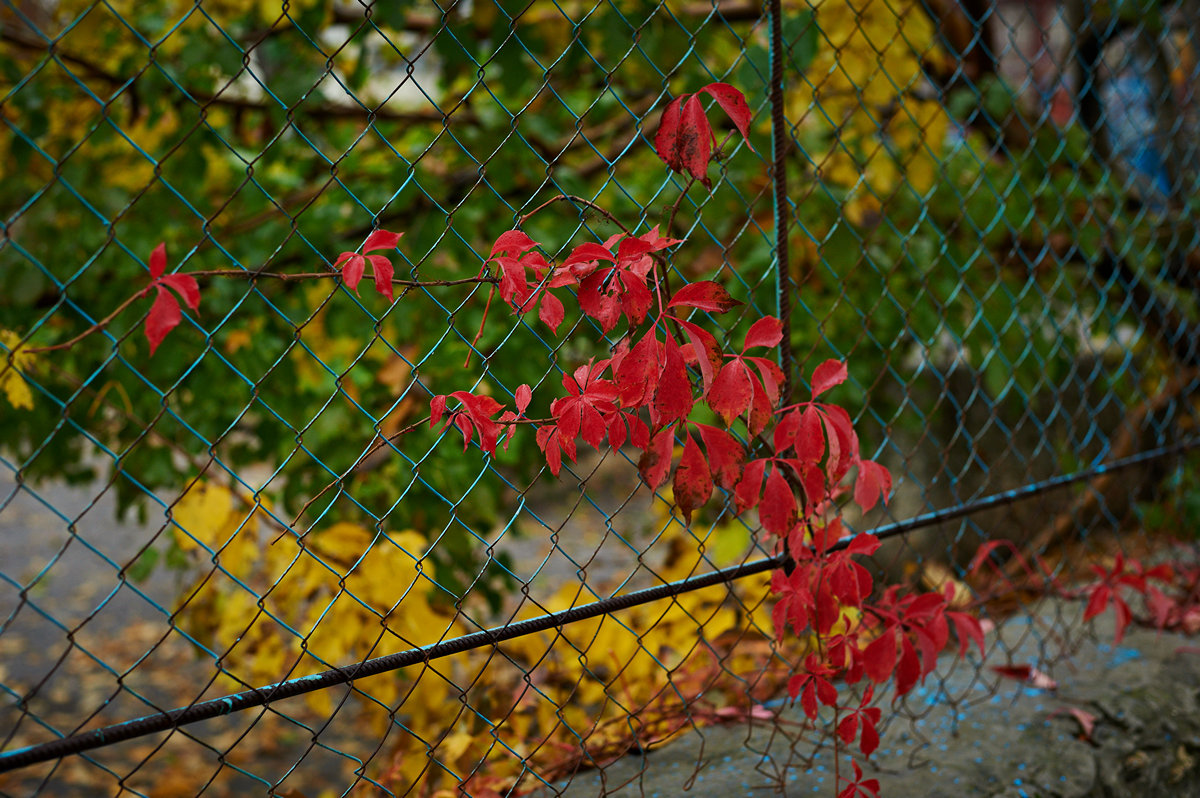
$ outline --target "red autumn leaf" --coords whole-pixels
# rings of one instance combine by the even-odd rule
[[[1107,584],[1101,583],[1092,586],[1088,603],[1085,611],[1084,620],[1090,620],[1100,614],[1107,608],[1112,592],[1111,588]]]
[[[861,532],[852,536],[845,549],[846,553],[852,555],[871,556],[883,545],[878,537],[870,533],[865,532]]]
[[[711,155],[714,136],[698,95],[682,95],[671,102],[664,111],[655,139],[656,153],[671,170],[682,173],[686,172],[706,186],[712,186],[706,174]]]
[[[459,410],[454,411],[446,421],[447,425],[453,423],[463,434],[465,452],[473,438],[474,430],[478,430],[480,437],[480,447],[484,452],[494,455],[501,428],[499,422],[491,418],[504,407],[492,397],[484,395],[475,395],[465,391],[455,391],[449,396],[459,400],[462,406]],[[431,426],[441,419],[445,408],[446,397],[438,396],[431,403]]]
[[[334,268],[341,268],[343,283],[351,290],[356,292],[365,270],[365,258],[361,255],[351,252],[344,252],[339,255],[334,264]]]
[[[161,285],[166,285],[173,289],[191,310],[198,310],[200,299],[199,287],[195,278],[187,274],[170,274],[161,276],[157,282]]]
[[[792,445],[797,457],[804,462],[818,463],[825,454],[825,436],[823,424],[819,411],[814,407],[810,405],[800,412],[794,440]]]
[[[149,266],[152,282],[164,274],[167,263],[166,258],[165,242],[161,242],[154,249],[151,254],[149,260]]]
[[[1034,688],[1049,690],[1054,690],[1057,686],[1057,682],[1043,672],[1027,664],[1007,666],[991,666],[991,670],[1004,677],[1031,684]]]
[[[749,126],[752,117],[750,109],[743,94],[736,88],[728,84],[719,82],[710,84],[701,89],[700,93],[706,93],[713,97],[730,118],[746,140],[747,146],[754,151],[749,139]]]
[[[709,406],[729,425],[738,417],[749,409],[754,397],[753,376],[741,358],[734,358],[723,366],[714,381],[707,398]]]
[[[960,657],[964,657],[972,641],[977,644],[981,656],[985,656],[985,643],[982,625],[978,619],[969,614],[951,611],[946,613],[947,618],[953,623],[959,640],[960,650]]]
[[[548,291],[543,291],[539,311],[539,319],[548,325],[555,334],[565,318],[565,309],[563,303],[555,296]]]
[[[916,651],[912,643],[906,635],[900,635],[900,657],[895,671],[896,681],[895,691],[897,696],[903,696],[912,690],[920,677],[921,667]]]
[[[797,507],[794,494],[781,472],[780,466],[776,465],[767,478],[764,492],[759,508],[760,521],[766,530],[780,537],[786,536],[797,521]]]
[[[691,353],[694,357],[695,362],[701,373],[703,388],[702,395],[707,395],[711,388],[716,373],[721,367],[722,355],[715,338],[712,334],[688,320],[676,319],[686,334],[691,344]],[[685,361],[691,362],[685,351]]]
[[[711,474],[716,484],[727,490],[733,489],[742,474],[742,468],[745,458],[745,449],[729,432],[709,425],[696,424],[707,452]]]
[[[864,716],[860,744],[860,749],[865,756],[869,757],[879,747],[880,737],[877,727],[882,715],[882,710],[877,707],[872,707],[862,711]]]
[[[538,429],[535,437],[538,445],[546,458],[548,467],[554,476],[558,476],[561,470],[562,460],[562,454],[566,453],[569,459],[574,462],[576,458],[576,451],[574,439],[564,439],[557,425],[545,425]]]
[[[177,326],[182,321],[182,315],[177,300],[163,285],[156,285],[157,296],[146,319],[145,333],[150,345],[151,356],[170,330]]]
[[[664,482],[669,471],[672,459],[674,436],[672,427],[667,427],[654,436],[639,461],[639,471],[643,479],[650,488],[657,489]]]
[[[713,493],[713,483],[708,463],[695,441],[690,435],[686,435],[683,452],[674,476],[673,491],[675,500],[684,517],[685,522],[690,522],[693,510],[705,504]]]
[[[896,667],[897,653],[896,637],[894,628],[888,628],[875,640],[868,645],[863,654],[863,663],[866,676],[873,682],[879,684],[890,678]]]
[[[857,713],[851,713],[840,721],[837,728],[837,733],[844,744],[849,745],[857,736],[859,719]]]
[[[743,351],[753,347],[765,347],[770,348],[778,345],[782,339],[783,329],[780,320],[774,317],[764,317],[755,322],[748,332],[744,344]]]
[[[444,414],[447,402],[447,396],[438,394],[431,399],[430,406],[430,428],[433,429],[441,420]]]
[[[812,395],[814,399],[827,390],[840,384],[846,380],[848,375],[846,365],[842,362],[830,359],[818,366],[814,372],[812,382]]]
[[[660,346],[652,328],[623,355],[614,354],[614,375],[622,406],[628,408],[640,408],[652,400],[660,371]]]
[[[831,482],[835,484],[841,481],[850,468],[858,459],[858,440],[848,413],[843,408],[833,405],[821,405],[821,418],[825,428],[829,455],[826,466]]]
[[[377,290],[391,301],[394,301],[394,291],[392,282],[394,271],[391,261],[382,255],[370,255],[347,251],[340,253],[334,264],[334,269],[341,268],[343,282],[351,290],[356,292],[364,274],[367,261],[371,262],[373,269],[373,279]],[[403,234],[377,229],[369,234],[361,249],[361,253],[367,253],[383,249],[394,249]]]
[[[607,427],[605,416],[616,411],[617,390],[611,381],[601,378],[601,374],[608,368],[609,360],[604,360],[597,363],[590,362],[579,367],[571,374],[564,375],[562,382],[569,395],[554,400],[549,408],[564,439],[573,440],[580,436],[595,448],[599,448],[605,436]]]
[[[664,354],[662,368],[655,391],[651,414],[652,426],[667,424],[686,417],[691,411],[694,401],[691,383],[688,377],[686,367],[678,345],[669,333],[662,346]]]
[[[848,780],[848,786],[838,793],[837,798],[855,798],[860,795],[870,798],[878,798],[880,787],[879,779],[863,779],[863,773],[857,761],[851,760],[856,775],[854,780]]]
[[[403,235],[403,233],[394,233],[381,229],[375,229],[368,236],[361,249],[365,253],[381,249],[394,249]]]
[[[1114,592],[1113,597],[1115,620],[1114,644],[1119,644],[1122,642],[1124,635],[1126,629],[1132,620],[1132,613],[1130,607],[1120,595]]]
[[[523,416],[532,398],[532,390],[528,384],[521,384],[517,389],[515,393],[515,402],[518,413]]]
[[[577,280],[594,271],[599,261],[616,262],[616,256],[606,247],[594,242],[586,242],[577,246],[562,263],[560,268],[571,275]]]
[[[186,274],[164,274],[167,264],[165,243],[161,243],[153,249],[149,259],[149,266],[152,279],[142,295],[155,288],[156,296],[146,320],[145,333],[150,344],[151,355],[153,355],[167,334],[181,323],[182,315],[177,299],[168,288],[172,290],[193,310],[198,310],[200,299],[199,287],[195,278]]]
[[[373,265],[373,278],[376,290],[390,301],[394,301],[393,279],[394,271],[391,261],[387,258],[379,255],[367,255],[366,259]]]
[[[859,471],[855,485],[854,498],[864,512],[870,510],[876,503],[882,495],[885,506],[891,493],[891,476],[887,469],[873,461],[865,460],[860,460],[858,465]]]
[[[761,491],[765,466],[769,461],[765,459],[756,459],[749,462],[746,466],[739,481],[734,490],[735,503],[737,511],[740,515],[758,504]]]
[[[667,307],[687,306],[713,313],[723,313],[742,303],[733,299],[721,285],[712,281],[702,281],[686,285],[680,288],[669,301]]]
[[[507,252],[515,256],[519,256],[537,247],[537,243],[525,233],[519,230],[510,230],[501,234],[496,240],[489,255],[490,259],[503,252]]]

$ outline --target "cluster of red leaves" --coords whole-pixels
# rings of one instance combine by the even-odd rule
[[[894,585],[877,596],[869,571],[853,558],[872,555],[881,543],[869,533],[845,537],[833,504],[851,470],[856,470],[852,499],[866,511],[891,494],[891,476],[882,465],[862,458],[849,413],[818,398],[847,379],[846,364],[831,359],[815,368],[809,401],[780,407],[785,376],[775,360],[762,354],[778,346],[786,332],[778,318],[761,318],[749,327],[739,352],[731,353],[699,322],[740,305],[717,281],[695,281],[665,296],[665,251],[680,243],[654,229],[640,236],[624,235],[575,247],[558,265],[546,260],[535,241],[517,229],[499,236],[481,270],[494,269],[502,300],[520,315],[537,308],[540,320],[556,331],[566,317],[563,302],[551,289],[568,288],[583,315],[595,320],[605,337],[623,325],[607,358],[590,360],[562,376],[563,393],[549,401],[551,419],[540,421],[535,438],[550,471],[558,476],[565,460],[576,461],[579,440],[593,447],[631,447],[639,452],[638,468],[644,483],[657,490],[673,473],[673,498],[686,522],[720,490],[740,515],[756,509],[763,529],[777,537],[794,565],[773,575],[775,629],[781,637],[789,627],[818,641],[787,686],[814,723],[821,704],[847,711],[837,726],[838,739],[870,756],[879,744],[875,686],[894,677],[898,696],[907,693],[930,672],[955,631],[962,656],[973,641],[983,651],[983,630],[974,616],[949,610],[951,593],[911,594]],[[655,144],[668,167],[704,181],[714,139],[698,94],[711,95],[745,135],[751,115],[740,92],[716,83],[695,95],[678,98],[666,110]],[[443,422],[460,430],[468,447],[477,432],[480,449],[493,456],[501,435],[523,420],[532,392],[521,385],[515,414],[490,397],[461,391],[432,398],[431,427]],[[858,764],[841,796],[878,794],[878,781],[864,780]],[[838,682],[854,684],[865,677],[869,682],[859,702],[839,706]],[[723,427],[692,419],[697,406],[705,406]],[[447,400],[460,403],[447,417]]]
[[[142,292],[143,297],[153,289],[157,295],[145,322],[145,333],[150,345],[152,356],[167,334],[182,321],[182,312],[173,291],[194,311],[199,309],[200,295],[199,287],[195,278],[186,274],[165,274],[166,262],[165,243],[160,243],[152,252],[149,259],[151,282]]]
[[[985,564],[991,564],[997,578],[1013,590],[1017,587],[1007,575],[995,555],[998,550],[1005,550],[1024,572],[1026,581],[1021,586],[1034,588],[1069,599],[1087,599],[1084,621],[1093,619],[1112,607],[1114,614],[1114,641],[1120,644],[1129,625],[1137,621],[1161,630],[1175,630],[1190,634],[1200,632],[1200,567],[1179,567],[1166,563],[1147,569],[1139,560],[1117,553],[1108,567],[1093,563],[1090,567],[1096,579],[1080,588],[1068,588],[1053,576],[1053,570],[1037,554],[1032,558],[1036,568],[1032,567],[1015,544],[1007,540],[988,541],[980,547],[968,569],[968,574],[973,576],[979,573]],[[1148,615],[1140,618],[1135,615],[1129,602],[1131,594],[1141,596]]]
[[[357,288],[364,274],[367,261],[372,265],[374,282],[378,292],[390,301],[394,301],[393,284],[394,269],[390,260],[382,255],[365,254],[377,251],[394,249],[403,233],[392,233],[379,228],[370,233],[361,248],[361,252],[342,252],[335,261],[334,267],[342,269],[342,278],[346,286],[357,293]]]
[[[712,186],[706,174],[716,140],[703,108],[701,94],[707,94],[720,105],[749,144],[749,126],[752,114],[741,92],[726,83],[712,83],[693,94],[681,95],[671,102],[664,111],[655,139],[657,155],[674,171],[687,173],[707,187]]]

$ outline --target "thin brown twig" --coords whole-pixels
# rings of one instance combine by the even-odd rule
[[[56,344],[39,347],[24,348],[23,353],[34,354],[40,354],[69,348],[88,336],[103,329],[134,302],[145,295],[145,291],[139,291],[126,299],[115,309],[105,317],[69,340]]]
[[[565,201],[583,205],[596,212],[615,225],[628,235],[633,236],[632,232],[618,219],[609,211],[599,204],[585,198],[573,195],[560,194],[547,200],[532,210],[518,218],[517,228],[522,227],[532,216],[557,202]]]
[[[474,337],[471,342],[463,368],[469,368],[472,354],[475,350],[475,346],[484,332],[484,328],[496,290],[495,284],[489,290],[484,310],[479,327]]]
[[[303,279],[319,279],[340,277],[342,273],[333,271],[325,272],[290,273],[252,271],[233,269],[218,269],[179,273],[196,278],[223,277],[251,279],[263,278],[278,279],[286,282]],[[133,303],[146,295],[147,290],[135,292],[105,317],[70,339],[56,344],[24,349],[25,353],[40,354],[69,348],[89,336],[102,330]],[[392,284],[407,287],[438,287],[486,283],[496,284],[499,278],[486,275],[481,275],[476,277],[447,280],[431,280],[427,281],[400,279],[396,278],[392,280]]]

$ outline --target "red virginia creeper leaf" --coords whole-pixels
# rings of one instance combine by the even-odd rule
[[[394,233],[381,229],[376,229],[370,233],[363,245],[362,250],[365,253],[380,249],[394,249],[403,235],[403,233]]]
[[[684,418],[691,412],[694,400],[691,385],[683,358],[678,345],[669,333],[664,341],[664,361],[657,388],[655,392],[651,418],[654,426]]]
[[[752,347],[773,347],[778,345],[782,339],[783,329],[780,320],[774,317],[764,317],[753,324],[747,334],[744,345],[743,351]]]
[[[900,635],[901,650],[899,660],[895,671],[896,683],[895,691],[897,696],[903,696],[912,690],[920,676],[921,666],[915,649],[906,635]]]
[[[532,398],[532,390],[528,384],[521,384],[517,389],[515,393],[515,402],[518,413],[523,416]]]
[[[701,373],[703,385],[703,395],[707,395],[711,389],[715,374],[721,367],[722,358],[720,349],[713,335],[692,322],[680,319],[676,319],[692,344],[692,351],[695,356],[697,366]]]
[[[703,281],[689,284],[681,287],[669,301],[667,307],[686,306],[695,308],[712,313],[723,313],[742,303],[733,299],[721,285],[712,281]]]
[[[884,504],[887,504],[891,491],[891,476],[887,469],[872,460],[860,460],[858,465],[859,470],[855,485],[854,498],[864,512],[869,511],[876,503],[882,494]]]
[[[756,459],[749,462],[742,473],[742,477],[735,488],[734,492],[736,508],[739,514],[743,513],[757,505],[759,501],[765,467],[768,462],[768,459]]]
[[[659,343],[651,329],[634,345],[615,367],[614,375],[619,392],[619,398],[623,407],[632,409],[642,407],[652,399],[660,368],[659,361]]]
[[[953,623],[959,640],[960,649],[959,656],[964,657],[972,641],[977,644],[981,656],[985,656],[985,642],[982,627],[978,619],[971,615],[964,613],[951,611],[946,613],[947,618]]]
[[[164,274],[167,263],[166,258],[165,242],[161,242],[152,252],[149,259],[149,267],[152,280],[155,280]]]
[[[447,400],[446,395],[436,395],[431,399],[430,406],[430,429],[434,428],[441,420],[445,411]]]
[[[708,460],[712,476],[716,484],[727,490],[733,489],[742,474],[742,467],[745,457],[745,449],[729,432],[709,425],[696,424],[708,455]]]
[[[667,427],[654,436],[639,462],[639,471],[643,479],[650,488],[657,489],[665,480],[671,466],[674,440],[673,427]]]
[[[797,507],[795,497],[783,475],[779,466],[775,465],[766,480],[766,484],[759,510],[760,521],[766,530],[780,537],[786,536],[797,521]]]
[[[727,83],[712,83],[701,89],[699,93],[706,93],[713,97],[730,118],[746,140],[747,146],[754,151],[749,141],[749,126],[752,118],[751,111],[742,92]]]
[[[507,252],[518,256],[538,246],[536,242],[523,232],[518,230],[510,230],[501,234],[496,240],[488,258],[493,257],[502,252]]]
[[[150,345],[150,351],[152,356],[170,330],[177,326],[182,321],[182,314],[177,300],[163,285],[156,285],[157,296],[146,319],[145,328],[145,333]]]
[[[393,265],[389,259],[380,255],[366,255],[366,259],[371,262],[373,269],[373,277],[375,286],[378,292],[387,298],[390,302],[394,301],[393,285],[392,281],[394,273]]]
[[[656,150],[659,156],[674,172],[686,172],[707,187],[712,187],[706,173],[711,156],[711,150],[714,137],[699,97],[695,95],[684,95],[673,101],[664,112],[655,140]]]
[[[708,403],[712,410],[720,415],[727,425],[731,425],[733,421],[748,409],[754,397],[754,390],[749,370],[740,358],[735,358],[723,366],[714,381],[707,398]]]
[[[335,268],[341,267],[343,282],[349,289],[356,292],[365,270],[365,258],[361,255],[351,252],[342,252],[334,263]]]
[[[880,684],[890,678],[896,667],[897,653],[896,636],[894,628],[887,628],[879,637],[868,645],[863,654],[863,661],[865,674],[873,683]]]
[[[842,362],[830,359],[818,366],[814,372],[812,382],[812,395],[814,399],[827,390],[845,381],[848,375],[846,365]]]
[[[1100,614],[1107,608],[1112,592],[1110,587],[1105,584],[1101,583],[1093,586],[1085,612],[1084,621],[1090,620]]]
[[[686,434],[684,447],[680,462],[675,472],[673,487],[674,498],[686,522],[690,523],[693,510],[705,504],[713,493],[713,483],[708,464],[692,436]]]
[[[189,274],[176,274],[163,275],[157,282],[166,285],[175,290],[184,301],[187,306],[194,310],[198,310],[200,299],[199,287],[195,278]]]
[[[565,318],[565,309],[563,303],[555,296],[548,291],[543,291],[542,298],[539,310],[539,318],[551,328],[552,332],[557,333],[557,329],[561,325]]]

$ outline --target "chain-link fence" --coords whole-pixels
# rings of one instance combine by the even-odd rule
[[[970,0],[463,2],[432,3],[7,0],[0,9],[0,419],[0,789],[9,794],[513,795],[563,791],[577,773],[723,723],[771,725],[813,649],[802,636],[776,633],[771,573],[794,565],[728,483],[697,508],[628,447],[564,447],[559,478],[548,460],[558,386],[581,365],[621,349],[612,325],[586,307],[513,314],[492,242],[513,227],[528,233],[544,263],[566,263],[577,246],[658,231],[672,244],[663,285],[715,282],[737,307],[697,318],[732,352],[763,317],[783,317],[784,384],[798,386],[827,358],[845,361],[848,379],[828,394],[850,411],[863,453],[895,477],[889,504],[866,513],[839,499],[846,525],[884,540],[869,563],[876,585],[911,585],[953,597],[955,608],[995,623],[1031,613],[1034,597],[1112,569],[1113,553],[1149,562],[1198,528],[1195,385],[1200,361],[1197,195],[1200,131],[1196,3],[1146,0],[986,3]],[[703,179],[663,165],[655,140],[670,100],[716,82],[737,88],[749,104],[744,121],[704,94],[718,146]],[[431,423],[431,400],[458,390],[529,413],[488,448],[486,418],[452,416],[466,436]],[[404,236],[371,239],[395,270],[390,282],[376,259],[357,286],[349,253],[379,229]],[[929,685],[941,703],[967,707],[988,692]],[[801,761],[832,735],[819,724],[792,742]],[[708,386],[699,339],[691,338],[689,377]],[[1071,633],[1064,615],[1047,620],[1047,638]]]

